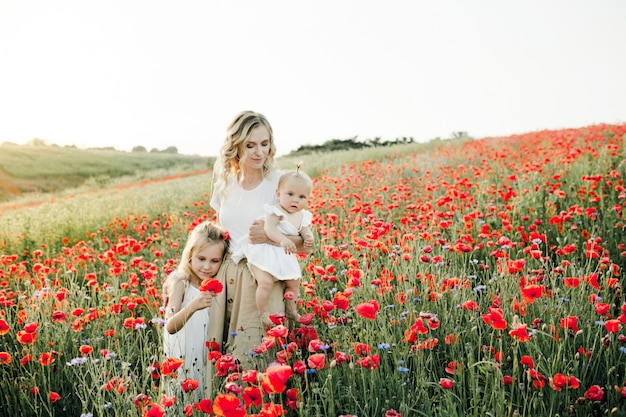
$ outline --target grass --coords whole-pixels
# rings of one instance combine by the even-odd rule
[[[168,153],[126,152],[103,149],[80,149],[72,147],[46,146],[20,146],[3,144],[0,148],[0,202],[5,202],[27,193],[39,193],[54,192],[70,188],[75,188],[89,182],[102,188],[112,179],[138,175],[152,171],[175,170],[179,172],[207,169],[212,166],[213,158]]]

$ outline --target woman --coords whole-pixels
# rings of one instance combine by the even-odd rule
[[[239,241],[247,236],[253,244],[272,243],[265,234],[262,221],[256,220],[264,214],[264,204],[273,204],[277,202],[276,190],[280,173],[274,166],[275,145],[271,126],[263,115],[250,111],[245,111],[238,114],[228,127],[226,136],[214,174],[216,179],[210,204],[217,214],[217,221],[230,234],[230,252],[237,252]],[[224,353],[232,353],[245,369],[252,367],[250,352],[253,346],[259,345],[264,334],[264,327],[255,303],[256,283],[249,270],[246,259],[242,259],[236,264],[228,253],[217,276],[223,282],[225,290],[213,300],[210,313],[209,330],[209,340],[219,343]],[[275,282],[268,303],[271,313],[284,312],[283,283]],[[311,247],[305,247],[301,236],[293,236],[293,241],[299,253],[310,253]],[[207,372],[209,381],[213,372]]]

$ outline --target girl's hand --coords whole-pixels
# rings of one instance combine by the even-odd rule
[[[193,312],[200,310],[211,307],[213,298],[214,296],[212,292],[201,292],[190,302],[189,307]]]

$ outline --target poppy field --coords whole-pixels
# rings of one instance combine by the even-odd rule
[[[316,241],[312,255],[302,257],[301,324],[294,327],[281,323],[267,330],[267,337],[249,353],[258,365],[255,370],[241,369],[233,357],[209,345],[216,394],[211,397],[193,401],[194,380],[184,381],[181,395],[169,398],[162,388],[174,378],[181,361],[163,356],[162,281],[177,263],[189,230],[215,214],[208,205],[210,174],[154,184],[153,191],[134,189],[145,209],[126,208],[130,199],[103,193],[96,205],[92,194],[80,210],[68,211],[60,200],[45,207],[49,229],[37,235],[9,231],[13,216],[43,217],[43,212],[25,214],[27,209],[1,212],[0,242],[0,415],[75,416],[361,416],[626,416],[626,301],[623,289],[626,264],[626,124],[535,132],[504,137],[442,142],[412,153],[401,149],[394,155],[355,163],[348,160],[337,170],[323,170],[313,175],[314,190],[309,202]],[[82,215],[108,218],[104,227],[95,220],[82,222]]]

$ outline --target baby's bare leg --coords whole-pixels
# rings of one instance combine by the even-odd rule
[[[283,282],[285,286],[285,307],[286,313],[288,317],[294,319],[297,323],[300,319],[300,316],[297,310],[297,303],[299,299],[300,280],[285,280]]]
[[[268,299],[273,287],[274,283],[274,277],[269,273],[258,268],[254,266],[251,266],[251,270],[253,275],[257,282],[256,298],[256,302],[257,308],[260,313],[268,313]]]

